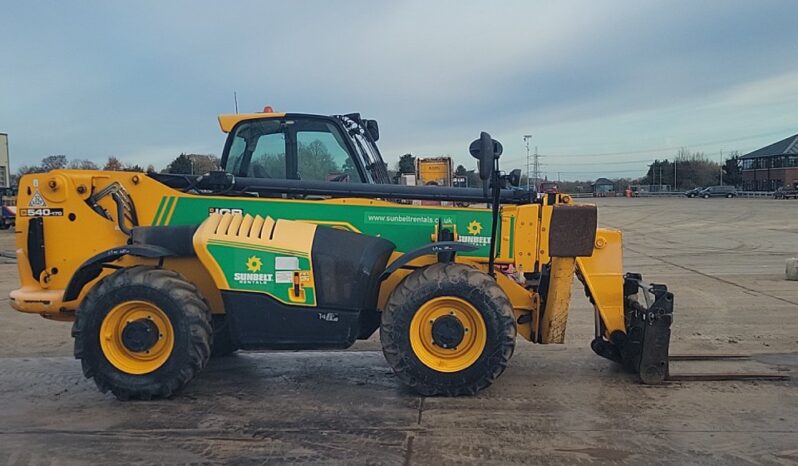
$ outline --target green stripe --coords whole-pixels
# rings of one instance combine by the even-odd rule
[[[166,199],[165,195],[161,200],[159,204],[155,214],[152,221],[151,225],[156,225],[156,223],[158,219],[163,208]]]
[[[307,253],[300,251],[278,248],[262,245],[255,245],[239,243],[238,242],[213,239],[208,241],[209,246],[211,244],[232,247],[243,249],[250,249],[268,252],[272,252],[304,257],[308,257]]]
[[[164,225],[165,222],[169,212],[175,200],[175,197],[171,196],[168,199],[166,204],[162,213],[162,219],[161,217],[157,225]]]
[[[515,221],[515,217],[510,217],[509,248],[509,252],[510,252],[509,256],[510,258],[514,257],[514,241],[515,231],[514,227]]]

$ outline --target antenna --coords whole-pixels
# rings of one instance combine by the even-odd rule
[[[234,95],[235,113],[237,114],[239,113],[238,108],[237,93],[238,92],[234,91]]]

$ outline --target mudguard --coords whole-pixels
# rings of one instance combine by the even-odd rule
[[[83,287],[92,280],[99,276],[105,264],[115,261],[127,255],[148,258],[157,258],[173,256],[176,255],[172,251],[162,247],[153,245],[128,245],[121,247],[115,248],[104,251],[90,258],[81,265],[72,276],[64,293],[63,302],[71,301],[78,298]]]

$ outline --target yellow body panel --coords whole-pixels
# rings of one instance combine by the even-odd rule
[[[620,331],[625,333],[623,288],[624,280],[622,244],[622,231],[611,229],[598,229],[594,251],[592,257],[581,257],[576,259],[579,277],[589,289],[595,303],[596,310],[605,326],[607,339],[615,331]]]
[[[202,223],[195,233],[193,239],[194,248],[201,263],[208,271],[213,281],[214,288],[227,290],[233,289],[216,258],[209,251],[208,246],[215,244],[223,245],[236,244],[255,251],[259,250],[305,256],[312,265],[311,251],[317,225],[310,223],[286,220],[275,220],[270,217],[266,217],[236,214],[213,214]],[[299,296],[287,295],[290,302],[305,303],[305,288],[314,289],[313,271],[311,264],[309,274],[301,283]],[[286,301],[275,296],[279,301]]]
[[[534,341],[535,331],[538,327],[539,308],[540,302],[539,295],[525,288],[502,273],[496,275],[497,282],[506,294],[510,300],[516,322],[517,334],[530,341]],[[528,316],[528,321],[524,322]]]
[[[515,250],[516,266],[520,272],[534,272],[538,256],[537,252],[539,233],[539,223],[538,214],[540,209],[540,205],[525,205],[517,208],[516,220],[514,230]]]
[[[268,118],[281,118],[285,116],[285,112],[272,112],[270,113],[253,113],[231,114],[227,114],[219,115],[218,118],[221,130],[225,133],[229,133],[235,125],[241,121]]]
[[[113,271],[107,270],[83,288],[78,300],[63,303],[63,294],[71,277],[85,260],[101,252],[126,245],[129,238],[113,222],[93,211],[85,201],[90,195],[114,183],[120,184],[134,201],[140,225],[166,224],[175,212],[178,198],[192,196],[170,188],[141,173],[68,170],[23,177],[18,202],[20,206],[29,206],[35,196],[41,196],[49,207],[64,209],[64,216],[45,220],[46,270],[40,277],[33,277],[25,254],[29,223],[22,218],[17,223],[17,250],[21,287],[11,293],[11,305],[17,310],[39,314],[52,319],[71,320],[79,303],[96,282]],[[309,255],[316,223],[357,231],[348,221],[304,219],[298,221],[246,218],[240,217],[236,220],[230,219],[223,234],[220,229],[221,223],[206,222],[207,228],[197,232],[195,240],[199,257],[165,258],[163,266],[177,271],[197,286],[215,314],[225,312],[219,289],[228,286],[222,273],[208,261],[206,246],[209,240],[227,240],[233,230],[256,230],[253,223],[263,221],[279,232],[266,242],[262,236],[236,236],[235,241],[305,252]],[[548,254],[548,227],[553,206],[544,204],[502,205],[498,266],[509,267],[509,272],[531,274],[540,272],[542,266],[550,261]],[[608,332],[624,329],[623,315],[621,234],[613,230],[600,230],[593,257],[576,259],[581,279],[585,280],[596,301],[598,312]],[[497,273],[497,281],[511,301],[518,324],[518,333],[529,340],[542,340],[536,333],[540,326],[539,297],[534,288],[529,289],[502,273]],[[326,203],[344,205],[386,205],[409,211],[426,209],[422,206],[397,204],[377,199],[335,199],[317,200],[269,199],[279,203]],[[403,268],[381,283],[377,307],[383,308],[391,292],[410,271]],[[456,260],[487,272],[486,259],[458,255]],[[157,265],[158,260],[126,256],[115,264],[123,266],[142,264]],[[219,119],[231,128],[239,120],[280,114],[244,114]],[[554,277],[554,289],[571,283],[567,271]],[[425,256],[412,261],[411,265],[417,267],[436,262],[436,256]],[[115,205],[108,196],[98,203],[115,218]],[[561,292],[557,308],[567,310],[568,296]],[[452,210],[468,211],[474,208],[445,207]],[[395,252],[389,261],[396,260],[401,254]],[[572,202],[566,195],[559,202]],[[434,226],[430,226],[430,236],[435,235]],[[555,332],[551,327],[547,342]]]

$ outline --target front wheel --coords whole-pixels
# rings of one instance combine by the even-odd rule
[[[415,271],[406,277],[392,293],[383,312],[380,333],[385,358],[400,380],[422,395],[438,395],[453,396],[476,393],[494,382],[505,369],[514,351],[516,330],[511,304],[505,293],[489,275],[465,265],[440,262]]]
[[[110,390],[118,399],[146,399],[171,397],[184,387],[206,364],[210,356],[212,332],[210,311],[195,287],[175,272],[151,267],[138,266],[119,270],[103,279],[91,289],[77,311],[72,331],[75,357],[81,361],[83,371],[86,378],[93,378],[98,388],[104,393]]]
[[[732,198],[735,196],[732,194],[727,194],[726,197],[728,198]]]
[[[705,199],[709,199],[710,197],[710,195],[708,194],[704,194],[702,197]]]

